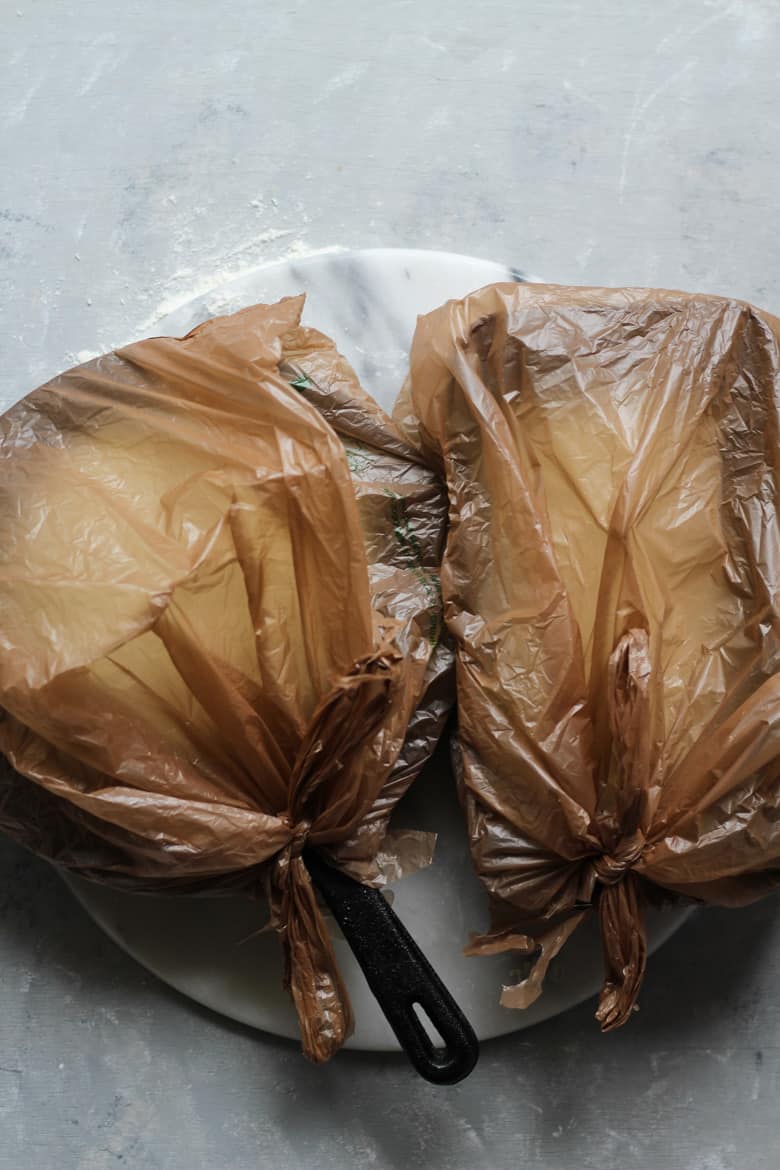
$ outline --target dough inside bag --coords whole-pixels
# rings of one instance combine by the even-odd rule
[[[780,877],[780,682],[778,650],[779,531],[777,516],[780,382],[779,321],[741,302],[662,291],[498,285],[446,305],[417,322],[408,380],[395,415],[447,478],[451,523],[441,575],[446,621],[456,643],[459,728],[455,749],[475,867],[491,896],[492,928],[471,943],[472,953],[516,948],[536,958],[530,977],[501,995],[505,1006],[526,1006],[540,993],[545,968],[592,906],[600,917],[606,970],[598,1017],[605,1029],[624,1023],[635,1003],[645,966],[643,906],[647,898],[673,894],[728,904],[745,903],[776,886]]]
[[[440,641],[439,559],[447,506],[436,478],[368,395],[327,337],[299,325],[302,296],[209,321],[183,339],[157,338],[126,347],[59,376],[14,406],[0,421],[0,749],[12,766],[0,777],[0,826],[44,856],[93,878],[144,890],[266,891],[286,955],[287,981],[300,1017],[305,1053],[319,1061],[334,1053],[352,1029],[349,1003],[301,854],[305,845],[317,846],[338,866],[364,882],[383,881],[381,860],[391,873],[428,861],[431,841],[417,834],[388,835],[388,817],[434,747],[449,705],[450,653]]]

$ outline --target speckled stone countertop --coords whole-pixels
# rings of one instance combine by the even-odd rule
[[[654,5],[556,0],[540,3],[311,3],[205,5],[201,2],[15,0],[0,6],[0,234],[1,406],[80,357],[143,334],[180,302],[260,263],[330,247],[411,246],[494,257],[560,282],[659,285],[738,295],[780,313],[780,242],[775,223],[780,160],[778,124],[780,8],[773,0],[658,0]],[[627,1029],[603,1039],[588,1004],[522,1034],[485,1044],[477,1073],[463,1085],[444,1091],[414,1080],[400,1058],[344,1053],[326,1071],[305,1065],[293,1045],[228,1023],[166,988],[106,940],[47,866],[0,842],[0,1170],[146,1170],[253,1169],[506,1170],[523,1165],[544,1170],[775,1170],[780,1160],[777,1113],[780,1061],[780,919],[774,899],[739,912],[701,911],[652,960],[639,1014]]]

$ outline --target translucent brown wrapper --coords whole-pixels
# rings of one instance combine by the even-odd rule
[[[372,883],[429,860],[431,840],[420,834],[387,835],[388,817],[432,750],[450,705],[451,652],[442,643],[438,566],[447,508],[441,486],[387,416],[361,389],[353,372],[326,336],[299,326],[302,296],[210,321],[182,339],[156,338],[126,347],[61,375],[13,407],[0,421],[0,747],[12,766],[0,775],[0,825],[35,852],[91,878],[144,891],[222,892],[265,889],[286,956],[287,982],[298,1012],[306,1055],[323,1061],[341,1045],[353,1026],[349,1004],[301,852],[308,843],[357,879]]]
[[[407,434],[416,435],[447,479],[451,522],[442,571],[446,622],[456,642],[459,731],[454,747],[475,866],[492,899],[491,930],[472,941],[473,954],[517,948],[535,960],[527,979],[503,991],[502,1004],[522,1008],[537,998],[545,969],[584,915],[594,907],[601,923],[606,972],[597,1017],[605,1030],[624,1023],[635,1003],[645,967],[644,901],[662,893],[730,905],[750,902],[780,882],[780,722],[778,461],[780,457],[780,321],[741,302],[667,291],[498,285],[444,306],[417,322],[408,380],[395,414]]]

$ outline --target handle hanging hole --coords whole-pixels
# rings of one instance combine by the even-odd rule
[[[447,1051],[448,1045],[423,1007],[418,1001],[412,1003],[411,1007],[418,1021],[425,1032],[437,1056],[443,1056]]]

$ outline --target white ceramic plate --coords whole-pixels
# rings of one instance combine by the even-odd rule
[[[157,333],[178,335],[211,316],[303,291],[308,294],[304,320],[329,334],[356,369],[364,386],[389,410],[401,384],[417,315],[493,281],[529,279],[513,268],[468,257],[425,251],[379,249],[356,252],[336,252],[268,266],[217,288],[160,320]],[[543,997],[525,1013],[502,1009],[497,1001],[502,983],[512,982],[521,960],[510,955],[466,959],[460,951],[470,932],[486,926],[485,897],[472,871],[446,751],[441,750],[396,813],[396,824],[439,832],[435,865],[396,885],[393,905],[483,1039],[521,1029],[562,1011],[599,991],[602,973],[600,944],[594,922],[580,927],[549,971]],[[281,986],[281,959],[276,936],[260,932],[264,908],[246,898],[171,898],[124,894],[71,876],[69,884],[91,915],[120,946],[161,978],[195,1000],[240,1022],[284,1036],[298,1036],[295,1014]],[[348,1047],[386,1051],[399,1047],[345,942],[336,934],[334,944],[358,1022]],[[677,908],[648,914],[649,949],[657,948],[681,923],[690,911]]]

